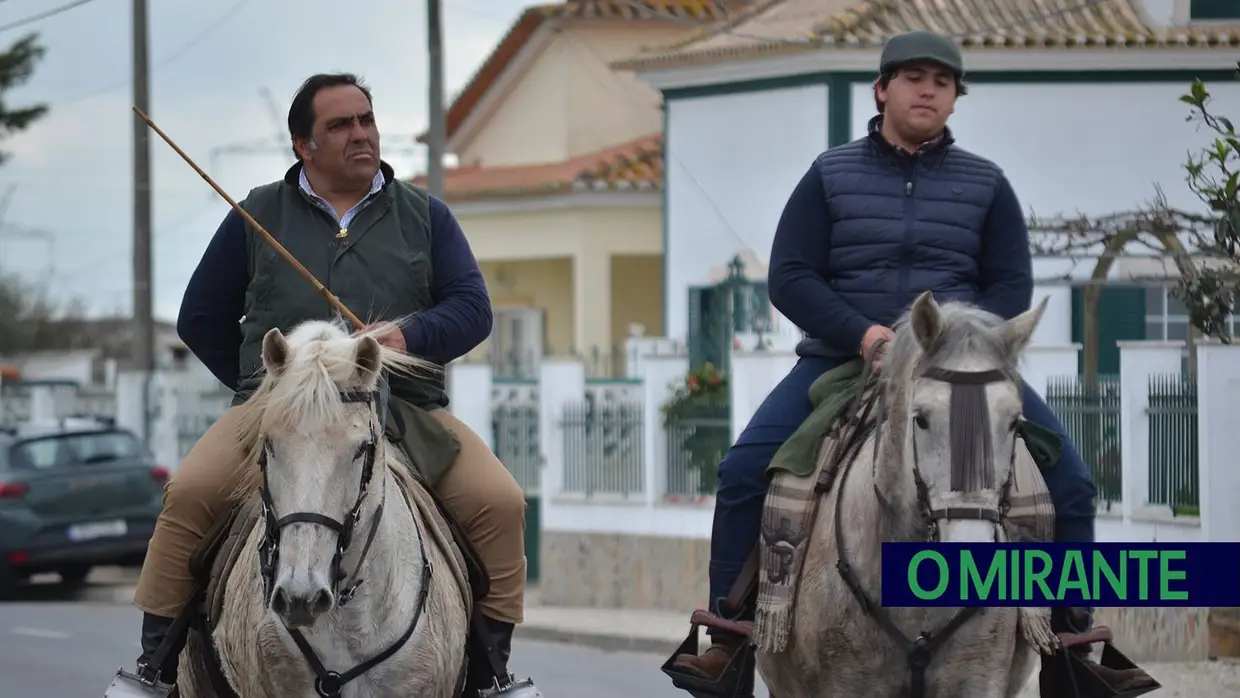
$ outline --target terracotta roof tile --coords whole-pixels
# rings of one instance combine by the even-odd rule
[[[699,63],[712,63],[774,53],[880,46],[888,37],[913,29],[928,29],[952,36],[965,48],[1138,48],[1149,47],[1240,48],[1240,22],[1214,22],[1183,27],[1155,28],[1146,23],[1139,9],[1139,0],[889,0],[768,0],[729,25],[725,33],[707,32],[678,46],[613,63],[617,69],[651,69]]]
[[[446,200],[455,201],[548,195],[587,190],[599,191],[660,190],[663,183],[663,138],[659,133],[561,162],[532,165],[508,166],[467,166],[450,169],[445,173]],[[425,186],[426,177],[421,175],[413,179],[414,184]]]
[[[449,106],[446,117],[446,134],[451,138],[537,30],[548,20],[646,20],[664,22],[678,20],[711,24],[725,20],[733,13],[754,0],[571,0],[562,3],[533,5],[524,11]]]

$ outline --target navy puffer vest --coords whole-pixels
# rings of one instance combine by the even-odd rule
[[[827,280],[842,299],[871,321],[891,327],[922,291],[931,290],[939,302],[977,300],[982,229],[1003,174],[998,165],[956,146],[949,130],[940,143],[915,156],[901,154],[878,134],[876,118],[867,136],[823,153],[816,161],[826,196],[831,226]]]

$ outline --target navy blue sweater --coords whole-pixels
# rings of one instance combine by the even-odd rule
[[[774,238],[768,276],[769,293],[773,306],[812,338],[832,338],[832,343],[859,349],[862,336],[874,322],[862,315],[839,296],[830,284],[826,271],[831,250],[831,219],[821,176],[815,166],[811,166],[792,192],[779,221]],[[1003,176],[984,224],[977,305],[998,315],[1009,319],[1029,309],[1032,296],[1032,262],[1027,225],[1010,182]]]
[[[484,279],[463,232],[449,208],[440,200],[430,196],[432,280],[431,292],[434,306],[410,319],[402,328],[408,352],[442,364],[463,356],[488,338],[492,327],[492,310]],[[177,324],[178,334],[192,352],[225,385],[235,391],[240,370],[239,354],[242,338],[239,322],[245,312],[245,297],[249,279],[245,220],[231,209],[210,242],[184,293]]]

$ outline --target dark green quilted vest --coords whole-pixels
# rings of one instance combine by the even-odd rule
[[[337,237],[340,228],[334,218],[299,187],[300,163],[289,170],[283,180],[253,189],[240,205],[350,310],[365,323],[394,319],[431,308],[431,234],[427,193],[395,178],[389,165],[381,165],[387,184],[349,224],[347,237]],[[246,296],[246,314],[241,323],[243,340],[240,352],[241,374],[235,404],[243,402],[259,384],[255,374],[262,368],[261,347],[264,334],[275,326],[286,332],[304,320],[332,318],[336,313],[315,287],[284,259],[252,227],[247,225],[250,280]],[[400,376],[391,376],[392,396],[424,409],[447,406],[447,397],[441,376],[412,379]]]

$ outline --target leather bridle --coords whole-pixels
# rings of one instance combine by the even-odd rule
[[[926,672],[934,651],[943,645],[951,636],[981,609],[975,606],[963,608],[938,632],[923,631],[915,638],[910,638],[896,626],[883,607],[867,594],[850,562],[843,537],[842,490],[863,443],[873,433],[874,439],[873,467],[878,468],[878,448],[886,421],[884,387],[875,380],[874,357],[879,354],[877,345],[864,365],[860,382],[861,392],[846,413],[834,464],[827,464],[816,490],[823,495],[830,490],[836,469],[843,464],[837,489],[834,517],[835,541],[838,554],[837,570],[866,615],[872,618],[889,638],[905,650],[911,673],[910,698],[924,698]],[[1007,479],[1002,486],[999,507],[933,507],[918,461],[915,435],[913,441],[913,472],[919,508],[926,524],[925,542],[940,540],[939,523],[943,521],[984,520],[1000,526],[1005,522],[1010,506],[1010,495],[1014,480],[1015,440]],[[929,367],[921,371],[919,377],[941,381],[953,386],[978,386],[1011,380],[1010,376],[999,370],[969,372]],[[895,508],[874,482],[873,491],[888,516],[896,516]],[[875,395],[867,401],[861,398],[873,386]]]
[[[363,581],[358,575],[375,537],[384,510],[385,492],[381,493],[357,562],[351,574],[346,574],[343,562],[362,514],[362,508],[377,467],[384,466],[380,457],[384,443],[390,391],[387,380],[381,380],[375,391],[346,391],[339,395],[343,403],[366,403],[372,414],[369,439],[360,446],[357,455],[363,457],[359,495],[343,522],[317,512],[293,512],[278,518],[269,489],[267,463],[272,450],[270,442],[265,442],[259,461],[262,478],[260,492],[265,530],[259,546],[259,562],[266,600],[271,598],[281,532],[287,525],[300,522],[327,527],[337,534],[337,544],[332,563],[332,588],[339,606],[344,607],[352,600]],[[411,637],[423,615],[431,579],[431,565],[425,549],[424,537],[419,526],[418,535],[422,565],[419,598],[411,623],[405,633],[383,652],[342,674],[326,669],[301,632],[294,628],[285,628],[316,675],[315,690],[323,698],[338,698],[344,685],[395,654]],[[419,524],[414,516],[415,528]]]

